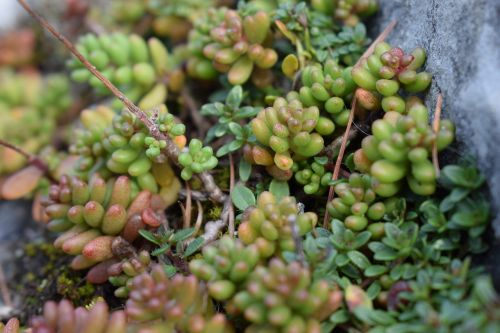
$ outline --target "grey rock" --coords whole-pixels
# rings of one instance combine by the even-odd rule
[[[375,38],[393,19],[398,21],[396,27],[386,40],[409,51],[418,46],[424,47],[428,51],[427,70],[435,76],[426,101],[427,106],[433,110],[439,92],[443,94],[444,101],[442,117],[452,119],[457,127],[457,144],[452,148],[448,158],[452,160],[457,160],[463,157],[472,157],[487,178],[493,211],[493,227],[496,237],[490,236],[491,250],[475,260],[487,268],[494,275],[497,288],[500,288],[500,259],[498,255],[500,251],[500,110],[500,44],[500,0],[380,0],[380,10],[376,17],[368,23]]]

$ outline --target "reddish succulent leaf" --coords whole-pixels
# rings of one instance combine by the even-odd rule
[[[19,171],[8,177],[2,185],[1,190],[1,196],[8,200],[13,200],[21,198],[32,192],[37,186],[39,181],[43,175],[43,171],[36,167],[32,166],[27,166],[27,167]]]

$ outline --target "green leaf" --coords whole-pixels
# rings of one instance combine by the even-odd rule
[[[274,179],[270,182],[269,191],[278,199],[288,196],[289,196],[290,193],[288,183],[285,181],[281,181]]]
[[[177,272],[177,268],[172,265],[164,265],[163,267],[164,271],[169,278],[173,277]]]
[[[235,120],[238,120],[248,118],[252,118],[256,116],[260,110],[260,108],[256,107],[246,106],[241,108],[234,114],[236,115],[232,118]]]
[[[365,269],[364,274],[367,277],[373,277],[381,275],[387,272],[388,268],[386,266],[380,265],[371,265]]]
[[[357,234],[352,244],[351,248],[353,249],[357,249],[366,244],[371,237],[371,233],[368,231],[364,231],[358,234]]]
[[[374,281],[366,291],[367,294],[370,299],[373,300],[378,296],[382,288],[381,287],[380,283],[378,281]]]
[[[230,152],[233,152],[241,148],[243,144],[243,142],[238,140],[233,140],[235,141],[230,142],[228,148]]]
[[[177,242],[185,240],[192,236],[196,229],[194,227],[192,228],[188,228],[177,231],[174,235],[172,239],[172,242],[177,243]]]
[[[368,258],[365,255],[358,251],[349,251],[347,254],[351,262],[361,269],[366,269],[369,265],[370,267],[370,262]]]
[[[242,137],[243,135],[243,130],[242,126],[237,123],[233,122],[230,122],[228,125],[229,129],[233,135],[237,136],[238,137]]]
[[[151,253],[152,256],[159,256],[165,253],[171,246],[172,245],[168,243],[161,246],[161,247],[154,250]]]
[[[455,205],[456,204],[465,198],[470,192],[470,190],[468,189],[457,187],[452,190],[451,193],[442,200],[439,206],[439,210],[444,213],[450,211]]]
[[[228,154],[230,151],[230,144],[233,142],[226,144],[221,147],[217,150],[216,155],[217,157],[221,157]]]
[[[233,190],[230,195],[233,203],[237,208],[243,211],[244,210],[250,206],[251,206],[255,205],[256,201],[254,194],[249,188],[241,184],[237,184],[233,189]]]
[[[192,241],[187,247],[183,255],[184,258],[186,258],[190,256],[196,252],[203,246],[204,242],[204,238],[201,236]]]
[[[344,309],[341,309],[333,313],[329,318],[330,321],[337,324],[345,323],[345,322],[349,321],[349,316],[348,312]]]
[[[349,259],[347,255],[343,254],[338,254],[335,258],[335,263],[339,266],[341,267],[347,265],[349,263]]]
[[[232,88],[229,93],[226,99],[226,104],[231,108],[234,110],[238,108],[240,106],[243,96],[243,90],[241,86],[237,85]]]
[[[239,164],[239,176],[241,181],[246,182],[250,177],[252,170],[252,165],[246,161],[247,160],[242,159]]]
[[[465,187],[471,189],[475,189],[479,187],[483,184],[485,180],[483,176],[479,172],[476,168],[470,167],[464,167],[457,165],[448,165],[441,170],[441,175],[444,179],[445,182],[450,182],[456,186],[460,186]]]
[[[201,114],[205,116],[220,116],[223,114],[224,108],[223,104],[219,103],[213,103],[211,104],[207,104],[203,105],[200,111]]]
[[[381,249],[376,252],[375,253],[374,257],[376,260],[385,261],[391,261],[396,259],[397,257],[397,252],[392,249],[388,247],[384,247],[386,248]]]
[[[161,245],[161,244],[156,235],[151,232],[147,230],[141,229],[140,231],[139,229],[139,234],[146,239],[151,242],[157,245]]]

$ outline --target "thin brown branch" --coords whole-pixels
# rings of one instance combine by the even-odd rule
[[[0,139],[0,145],[12,150],[13,150],[26,158],[28,164],[33,166],[37,168],[43,172],[52,182],[56,182],[56,181],[50,174],[48,165],[40,158],[37,156],[29,153],[25,151],[21,148],[4,140]]]
[[[434,115],[433,126],[433,130],[436,136],[436,140],[434,142],[432,152],[432,161],[435,169],[436,175],[437,176],[439,176],[440,170],[439,162],[438,157],[437,136],[439,132],[440,124],[440,120],[442,108],[443,99],[441,94],[439,94],[437,98],[437,101]]]
[[[186,203],[184,213],[184,220],[183,227],[185,228],[189,228],[191,224],[192,206],[191,190],[190,189],[189,183],[186,182]]]
[[[6,281],[3,269],[1,265],[0,266],[0,289],[4,303],[8,306],[12,308],[14,306],[13,305],[8,287]]]
[[[200,114],[199,107],[193,98],[191,92],[187,86],[181,91],[182,100],[183,104],[188,111],[191,119],[196,127],[198,133],[197,133],[199,137],[204,137],[210,125],[202,115]]]
[[[234,208],[231,199],[228,197],[227,199],[229,202],[228,227],[228,230],[231,237],[234,237],[235,230],[234,219]],[[234,187],[235,177],[234,162],[232,154],[229,154],[230,170],[230,193],[232,193]]]
[[[195,232],[192,234],[195,235],[200,231],[201,227],[203,220],[203,207],[200,201],[196,201],[198,212],[197,219],[195,223]]]
[[[356,90],[353,98],[350,112],[348,121],[345,132],[343,136],[341,145],[337,159],[335,165],[334,171],[332,176],[332,180],[337,180],[344,155],[354,117],[356,110],[357,98],[358,90]],[[376,45],[385,40],[389,34],[394,28],[397,22],[398,21],[394,20],[388,25],[363,54],[354,66],[360,66],[364,60],[374,52]],[[334,191],[334,187],[330,185],[327,203],[333,199]],[[327,227],[329,218],[328,210],[325,210],[325,213],[323,223],[323,227]]]
[[[178,166],[178,156],[180,151],[176,144],[171,140],[169,136],[161,132],[154,122],[150,119],[146,113],[137,106],[129,99],[112,83],[87,60],[76,48],[70,41],[55,29],[52,25],[29,6],[25,0],[18,0],[19,4],[45,29],[51,33],[55,37],[87,68],[90,72],[102,82],[104,86],[110,90],[112,94],[122,102],[128,109],[134,115],[146,126],[153,137],[158,140],[164,140],[167,144],[163,151],[170,159],[174,163]],[[210,196],[212,200],[223,203],[226,197],[215,183],[211,174],[204,172],[198,176],[204,184],[205,189]]]

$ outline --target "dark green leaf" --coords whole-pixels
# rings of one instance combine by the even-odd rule
[[[151,232],[147,230],[141,229],[140,231],[139,229],[139,234],[146,239],[151,242],[157,245],[161,245],[156,235]]]
[[[243,119],[248,118],[252,118],[256,116],[260,110],[260,108],[248,106],[247,106],[240,108],[236,113],[234,117],[235,120]]]
[[[239,164],[239,177],[241,181],[246,182],[250,177],[252,170],[252,165],[246,161],[247,160],[242,159]]]
[[[358,267],[363,270],[370,266],[370,262],[368,258],[365,255],[358,251],[348,251],[347,255],[352,263],[353,263]]]
[[[231,193],[231,198],[235,206],[242,211],[246,209],[247,207],[255,205],[256,202],[254,194],[249,188],[244,186],[244,185],[239,184],[234,187],[232,192]]]
[[[171,245],[167,243],[156,249],[151,252],[151,255],[154,256],[159,256],[163,254],[168,250],[170,249]]]
[[[164,271],[169,278],[173,277],[177,272],[177,268],[171,265],[164,265],[163,267]]]
[[[237,85],[232,88],[228,95],[226,99],[226,103],[230,108],[234,110],[238,108],[240,106],[243,96],[243,90],[241,86]]]
[[[182,229],[176,232],[173,237],[172,240],[174,243],[185,240],[192,236],[196,229],[193,227],[194,228],[190,228]]]
[[[230,143],[224,145],[217,150],[216,155],[217,157],[221,157],[228,154],[230,151]]]
[[[273,179],[270,184],[269,189],[269,191],[275,195],[277,199],[279,199],[290,195],[288,183],[285,181],[279,181],[275,179]]]
[[[237,123],[233,122],[230,122],[228,125],[229,129],[233,135],[237,136],[238,137],[242,137],[243,135],[243,131],[242,126]]]
[[[366,268],[366,270],[364,272],[365,276],[369,277],[373,277],[381,275],[387,272],[388,269],[387,266],[379,265],[373,265]]]
[[[186,258],[190,256],[196,252],[203,246],[204,242],[204,238],[201,236],[192,241],[187,247],[183,255],[184,258]]]

